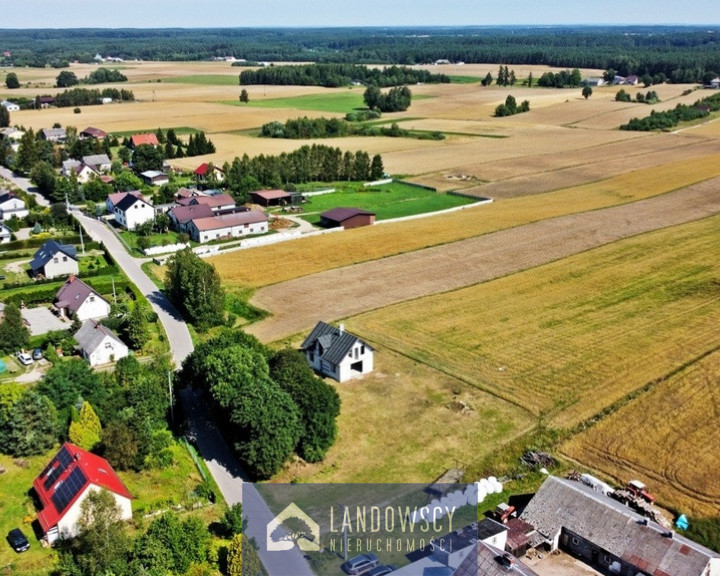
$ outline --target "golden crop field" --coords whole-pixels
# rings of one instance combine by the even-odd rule
[[[384,348],[394,350],[544,417],[555,426],[568,427],[589,418],[622,397],[719,344],[720,338],[720,296],[717,285],[720,263],[715,256],[720,238],[720,215],[705,220],[649,233],[489,282],[451,292],[405,302],[346,320],[348,328]]]
[[[585,466],[598,471],[620,483],[636,477],[645,478],[650,489],[664,503],[683,513],[704,517],[720,515],[720,478],[717,467],[717,455],[720,448],[720,423],[718,411],[720,404],[720,352],[714,352],[662,383],[564,444],[560,451]],[[716,347],[720,341],[715,337],[714,342]],[[715,289],[717,295],[718,287],[716,280]]]
[[[272,284],[322,271],[452,242],[545,219],[627,203],[658,195],[720,175],[720,155],[712,155],[664,165],[656,168],[627,173],[600,182],[545,194],[511,199],[430,218],[356,229],[339,234],[321,236],[244,251],[225,254],[210,259],[225,284],[256,287]]]

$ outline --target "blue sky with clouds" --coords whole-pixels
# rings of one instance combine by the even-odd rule
[[[716,0],[689,0],[682,2],[663,0],[557,0],[550,2],[535,0],[363,0],[261,0],[240,2],[232,0],[0,0],[0,28],[65,28],[88,27],[116,28],[209,27],[403,26],[422,25],[540,25],[563,24],[720,24],[720,3]]]

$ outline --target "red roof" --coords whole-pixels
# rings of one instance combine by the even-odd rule
[[[269,219],[263,212],[257,211],[248,211],[210,217],[193,219],[192,224],[196,227],[198,231],[206,231],[215,230],[248,224],[265,222]]]
[[[159,144],[157,137],[154,133],[148,133],[144,134],[137,134],[132,136],[131,139],[132,146],[135,147],[145,144],[153,146],[158,146]]]
[[[89,485],[94,485],[130,499],[132,496],[110,465],[105,459],[66,442],[60,449],[43,471],[32,483],[43,508],[38,514],[38,520],[42,528],[46,532],[55,527]]]
[[[96,138],[101,139],[105,138],[108,134],[104,131],[93,127],[88,127],[80,133],[81,135]]]
[[[202,163],[194,172],[195,175],[200,176],[205,176],[207,173],[210,166],[210,164],[208,163]],[[215,171],[222,172],[222,170],[216,166],[214,166],[213,169]]]

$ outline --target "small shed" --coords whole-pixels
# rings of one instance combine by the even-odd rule
[[[337,207],[321,214],[320,225],[328,228],[337,227],[341,227],[348,229],[372,225],[375,223],[376,214],[371,212],[356,208]]]

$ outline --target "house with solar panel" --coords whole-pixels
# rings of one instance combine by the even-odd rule
[[[51,544],[59,538],[71,538],[77,534],[77,523],[81,516],[81,504],[92,491],[106,490],[113,495],[123,520],[129,520],[132,516],[131,502],[132,496],[110,465],[105,459],[82,449],[70,443],[65,443],[33,483],[41,509],[38,513],[38,520],[45,538]]]
[[[336,327],[320,321],[302,344],[301,348],[305,353],[310,366],[317,372],[341,382],[367,374],[373,370],[374,352],[373,348],[356,336],[344,330],[343,323]]]

